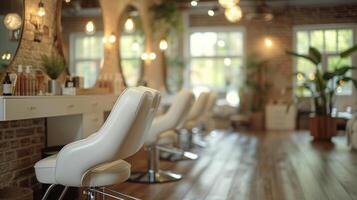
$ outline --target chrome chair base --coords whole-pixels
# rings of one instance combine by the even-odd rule
[[[163,183],[177,181],[182,179],[182,175],[180,174],[167,171],[163,171],[159,170],[158,172],[134,172],[132,173],[130,178],[129,179],[130,182],[145,183],[151,183],[149,184],[158,183]]]
[[[91,187],[87,189],[83,193],[87,195],[87,200],[96,200],[96,194],[100,194],[101,195],[103,200],[106,198],[104,197],[110,197],[110,199],[123,200],[128,199],[137,200],[141,200],[139,199],[131,196],[105,187],[99,188],[93,187]],[[110,192],[107,192],[108,191]]]
[[[161,146],[156,147],[160,150],[160,160],[176,161],[181,160],[194,160],[198,159],[199,156],[197,154],[177,148],[171,147]]]

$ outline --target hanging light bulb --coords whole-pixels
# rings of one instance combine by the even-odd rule
[[[93,34],[95,31],[95,23],[94,25],[93,21],[88,21],[86,25],[85,26],[85,32],[88,34]]]
[[[108,37],[108,41],[110,44],[114,44],[116,41],[116,37],[114,33],[110,33],[112,34]]]
[[[15,13],[9,13],[5,16],[4,21],[4,23],[5,27],[9,30],[15,30],[20,28],[22,24],[22,20],[19,14]]]
[[[156,58],[156,54],[154,52],[150,52],[149,55],[149,60],[155,60]]]
[[[239,0],[218,0],[219,4],[224,8],[230,8],[238,4],[239,2]]]
[[[240,7],[238,6],[232,6],[234,7],[227,8],[225,11],[225,16],[227,20],[234,23],[234,22],[238,22],[242,17],[242,12]]]
[[[164,40],[164,39],[160,41],[159,46],[160,50],[164,50],[163,51],[167,49],[168,48],[168,44],[166,40]]]
[[[198,4],[197,0],[192,0],[190,3],[192,7],[196,7]]]
[[[126,21],[124,25],[125,31],[129,33],[130,33],[134,32],[135,28],[135,24],[132,18],[130,16]]]
[[[213,15],[214,17],[215,13],[213,9],[209,9],[207,13],[208,15],[212,17]]]
[[[265,38],[264,41],[266,47],[271,48],[273,44],[273,41],[269,38]]]
[[[37,11],[38,16],[42,17],[43,16],[46,14],[43,2],[41,1],[43,0],[41,0],[38,5],[38,13]]]

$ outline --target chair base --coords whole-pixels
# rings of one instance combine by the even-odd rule
[[[152,172],[133,172],[130,177],[129,180],[130,182],[145,183],[163,183],[177,181],[183,178],[181,174],[179,174],[167,171],[163,171],[159,170],[161,171],[150,173]]]
[[[190,155],[178,154],[165,152],[161,152],[160,155],[160,160],[175,162],[177,161],[194,160],[198,159],[198,155],[190,152],[188,152],[192,154],[192,156]]]

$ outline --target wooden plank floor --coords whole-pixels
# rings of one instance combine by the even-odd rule
[[[282,132],[273,132],[262,134],[227,133],[217,132],[216,136],[209,139],[210,144],[208,148],[195,150],[201,157],[195,161],[182,161],[174,163],[161,161],[161,168],[184,174],[184,178],[177,182],[161,184],[151,184],[125,183],[112,187],[114,189],[145,200],[223,200],[227,199],[278,200],[310,200],[334,199],[338,200],[357,199],[357,154],[349,149],[346,145],[346,139],[342,136],[334,138],[333,145],[322,143],[312,143],[309,135],[305,132],[296,132],[292,133]],[[144,152],[140,152],[128,160],[133,165],[133,171],[146,170],[146,157]]]

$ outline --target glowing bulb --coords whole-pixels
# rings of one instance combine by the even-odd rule
[[[272,48],[273,43],[271,39],[268,38],[267,37],[264,41],[266,47],[270,48],[271,46]]]
[[[303,81],[304,79],[303,75],[300,73],[298,73],[297,76],[297,80],[299,81]]]
[[[2,60],[6,60],[6,54],[5,52],[2,56]]]
[[[238,4],[239,2],[239,0],[218,0],[219,4],[223,7],[226,8],[230,8]]]
[[[196,0],[192,0],[190,3],[192,7],[194,7],[198,5],[198,2]]]
[[[38,5],[38,13],[37,11],[38,16],[42,17],[43,16],[46,14],[43,2],[41,0],[40,3]]]
[[[115,43],[116,41],[116,37],[113,32],[108,38],[108,42],[111,44]]]
[[[166,40],[161,40],[159,46],[160,50],[166,50],[168,48],[168,44]]]
[[[72,1],[70,0],[65,0],[66,3],[70,3]]]
[[[11,58],[11,53],[8,53],[6,56],[6,60],[10,60]]]
[[[215,13],[211,8],[210,10],[208,10],[207,14],[212,17],[213,15],[214,17]]]
[[[151,60],[155,60],[156,58],[156,54],[154,52],[150,52],[149,55],[149,59]]]
[[[135,28],[135,24],[132,18],[129,17],[126,21],[124,25],[125,31],[129,33],[134,32]]]
[[[238,6],[234,6],[226,9],[224,14],[225,14],[226,19],[231,22],[238,22],[242,17],[242,12],[240,7]]]
[[[94,21],[88,21],[85,27],[85,32],[88,34],[93,34],[95,31],[95,26],[93,22]]]
[[[141,59],[144,60],[148,60],[149,56],[148,53],[144,52],[143,54],[142,52]]]
[[[19,14],[15,13],[10,13],[6,15],[4,19],[4,23],[5,27],[9,30],[15,30],[20,28],[22,24],[22,20]]]
[[[226,66],[230,66],[232,62],[230,58],[224,58],[224,63]]]
[[[237,91],[234,90],[230,90],[226,95],[226,99],[229,104],[229,105],[234,106],[238,106],[240,101],[240,99]]]

